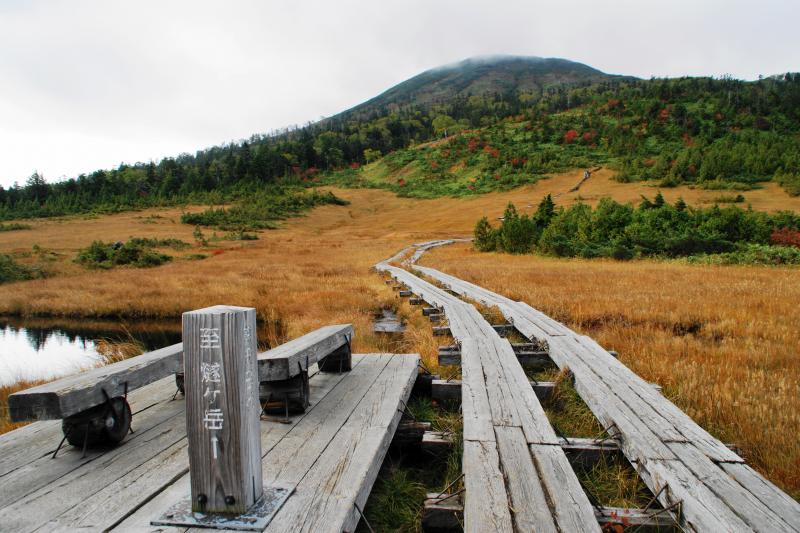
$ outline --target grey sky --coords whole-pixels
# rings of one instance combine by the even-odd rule
[[[800,1],[774,1],[597,0],[484,2],[419,0],[387,1],[146,1],[126,2],[109,0],[33,1],[0,0],[0,183],[7,186],[39,169],[49,181],[127,162],[154,160],[333,114],[354,105],[423,70],[476,55],[507,54],[561,57],[582,62],[607,72],[640,76],[723,75],[744,78],[800,70]]]

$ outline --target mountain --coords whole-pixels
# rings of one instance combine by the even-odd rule
[[[0,188],[0,219],[49,216],[185,203],[219,203],[265,191],[330,184],[387,188],[405,196],[471,195],[519,186],[558,171],[602,165],[615,170],[617,181],[647,181],[665,187],[687,184],[704,189],[746,191],[764,186],[760,183],[774,180],[793,196],[800,193],[800,73],[750,82],[726,78],[641,79],[606,74],[592,67],[563,59],[501,56],[470,59],[424,72],[349,110],[306,127],[273,135],[254,135],[246,141],[222,145],[149,163],[124,164],[113,170],[100,170],[52,184],[34,173],[23,187]]]
[[[430,69],[395,86],[375,97],[343,113],[359,115],[370,112],[411,105],[426,107],[436,104],[447,103],[457,97],[501,95],[511,93],[539,96],[549,88],[568,85],[582,85],[606,81],[633,78],[607,74],[584,64],[563,59],[521,56],[497,55],[469,58],[459,62]]]

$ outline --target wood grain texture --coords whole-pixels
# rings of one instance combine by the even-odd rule
[[[62,419],[106,402],[105,392],[110,397],[117,397],[172,374],[180,368],[182,357],[182,345],[181,343],[146,353],[141,355],[11,394],[8,399],[10,417],[14,422],[43,420]]]
[[[186,425],[190,470],[192,507],[195,512],[243,513],[260,497],[263,490],[261,475],[260,405],[258,399],[259,386],[257,365],[256,316],[255,309],[229,306],[215,306],[183,314],[184,365],[186,396]]]
[[[519,428],[495,427],[498,450],[502,463],[509,494],[514,524],[517,531],[558,532],[557,527],[538,473],[534,464],[531,460],[531,455],[524,435]]]
[[[504,479],[500,470],[500,459],[495,442],[477,441],[465,441],[463,452],[463,466],[465,490],[464,502],[464,531],[468,533],[503,532],[514,532],[513,523]]]
[[[259,381],[267,381],[288,379],[308,370],[311,366],[343,346],[349,345],[354,333],[352,324],[341,324],[322,327],[298,338],[258,355],[259,369]]]

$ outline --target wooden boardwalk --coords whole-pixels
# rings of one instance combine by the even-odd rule
[[[464,444],[463,468],[465,488],[464,529],[469,532],[500,531],[573,531],[577,532],[600,531],[594,511],[575,474],[509,342],[501,337],[473,306],[402,269],[384,262],[375,267],[380,271],[387,272],[430,305],[443,309],[448,319],[453,337],[460,343],[462,371],[462,401]]]
[[[40,421],[0,436],[0,531],[163,531],[168,528],[150,526],[150,522],[189,493],[185,403],[180,397],[174,401],[175,383],[171,376],[131,392],[128,398],[134,413],[134,431],[120,447],[90,452],[83,459],[78,448],[64,447],[55,460],[50,457],[62,436],[60,421]],[[289,423],[261,421],[263,482],[294,490],[266,530],[272,532],[333,532],[354,531],[366,500],[398,423],[418,373],[418,355],[369,354],[353,356],[353,370],[343,373],[317,373],[311,377],[311,405],[304,414],[293,417]]]
[[[524,303],[515,301],[431,268],[412,266],[417,272],[436,281],[454,293],[499,309],[520,333],[532,341],[547,341],[550,358],[562,369],[569,369],[573,375],[577,392],[620,446],[625,455],[660,502],[684,529],[699,531],[800,531],[800,504],[745,464],[744,460],[699,426],[687,415],[590,338],[577,333]],[[460,340],[486,327],[482,324],[469,323],[467,316],[476,316],[451,300],[450,293],[423,282],[405,270],[385,264],[381,266],[426,299],[433,298],[432,304],[445,308],[454,336]],[[466,430],[474,399],[473,383],[466,384],[476,357],[468,353],[487,350],[486,346],[462,340],[462,363],[465,373],[462,394],[465,417],[465,439],[477,437]],[[408,265],[416,261],[425,250],[449,241],[437,241],[419,246]],[[537,407],[517,401],[517,409],[529,408],[535,417],[541,416]],[[470,489],[468,485],[465,512],[469,518]],[[469,425],[485,428],[479,420]],[[470,467],[465,458],[465,475]],[[515,367],[510,360],[502,363]],[[485,354],[479,352],[481,362]],[[516,376],[504,376],[508,380]]]

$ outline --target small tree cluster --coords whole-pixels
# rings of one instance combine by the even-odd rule
[[[723,208],[716,206],[704,209],[689,208],[681,198],[674,204],[668,204],[659,192],[652,200],[644,197],[638,207],[628,204],[621,204],[609,198],[602,199],[596,208],[580,203],[567,208],[556,208],[549,195],[543,199],[532,216],[519,215],[513,203],[508,205],[500,227],[495,229],[484,216],[475,227],[475,248],[484,251],[496,250],[517,254],[528,253],[535,250],[546,254],[565,257],[611,257],[622,260],[647,256],[681,257],[702,254],[733,252],[742,244],[800,246],[800,216],[790,213],[769,214],[732,206]]]

